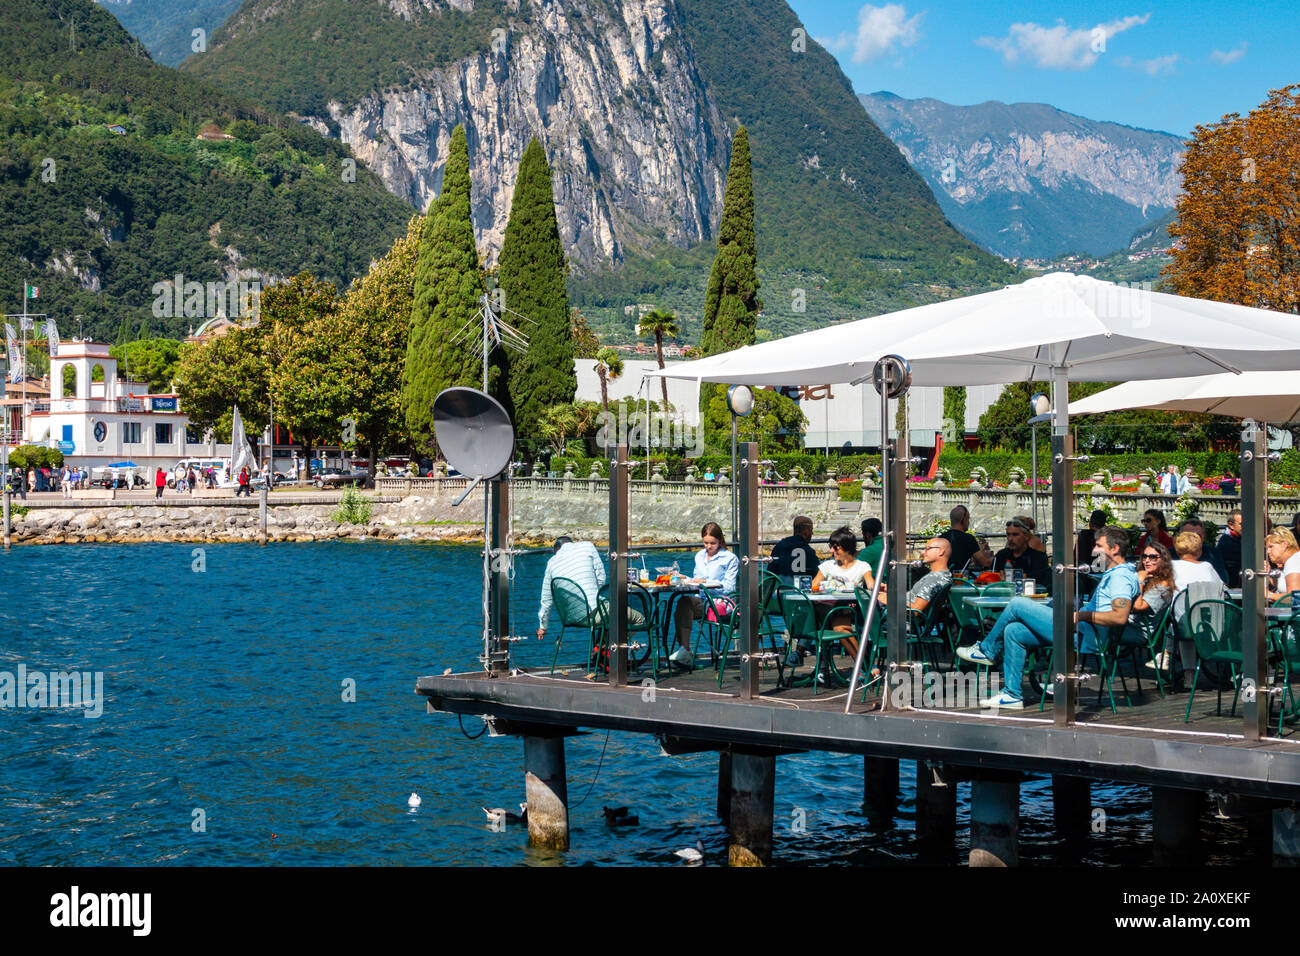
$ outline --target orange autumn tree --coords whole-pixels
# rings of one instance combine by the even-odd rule
[[[1169,286],[1178,294],[1300,314],[1300,83],[1271,92],[1267,101],[1243,118],[1233,112],[1212,125],[1196,127],[1182,165],[1184,191],[1177,205],[1177,220],[1168,229],[1175,242],[1171,254],[1174,260],[1164,271]]]

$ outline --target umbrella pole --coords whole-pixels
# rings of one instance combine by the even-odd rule
[[[1075,580],[1071,559],[1071,546],[1073,539],[1073,482],[1075,454],[1074,441],[1070,433],[1068,409],[1068,370],[1062,367],[1052,369],[1052,394],[1054,413],[1052,443],[1053,471],[1052,504],[1053,509],[1052,562],[1056,580],[1053,592],[1053,667],[1055,690],[1053,714],[1055,726],[1067,726],[1073,723],[1077,697],[1074,638]]]

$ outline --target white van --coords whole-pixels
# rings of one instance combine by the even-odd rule
[[[237,482],[233,477],[227,478],[227,472],[230,466],[230,458],[187,458],[180,460],[167,476],[167,483],[169,488],[175,488],[179,476],[186,474],[190,466],[195,471],[199,488],[206,487],[205,472],[210,469],[214,472],[218,488],[229,488],[237,486]]]

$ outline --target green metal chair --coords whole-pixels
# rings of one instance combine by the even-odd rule
[[[1173,626],[1173,604],[1171,600],[1165,607],[1163,611],[1153,615],[1136,612],[1130,616],[1128,627],[1139,632],[1145,640],[1148,655],[1153,663],[1158,663],[1156,656],[1159,650],[1166,641],[1168,634]],[[1164,698],[1163,678],[1161,670],[1157,667],[1155,670],[1158,693]],[[1141,695],[1140,677],[1138,677],[1138,691]]]
[[[562,626],[556,638],[550,674],[554,674],[562,641],[566,630],[571,627],[586,628],[589,637],[587,661],[581,666],[590,666],[592,653],[598,654],[603,643],[606,621],[605,606],[599,603],[593,608],[581,586],[568,578],[553,578],[551,584],[552,600]]]
[[[950,587],[944,587],[934,595],[923,611],[908,609],[908,644],[919,649],[924,669],[927,652],[934,670],[939,669],[938,654],[940,647],[955,659],[955,645],[952,634],[947,626],[948,594]]]
[[[657,679],[659,667],[658,659],[660,648],[659,643],[655,639],[659,622],[656,613],[658,605],[653,595],[645,588],[638,583],[628,582],[628,599],[629,619],[626,631],[630,643],[643,643],[642,647],[634,651],[630,649],[628,657],[629,668],[634,669],[643,666],[645,662],[653,656],[653,670]],[[631,640],[636,635],[640,635],[640,641]],[[635,621],[638,614],[641,618],[640,624]]]
[[[1281,735],[1283,722],[1289,714],[1294,715],[1296,711],[1296,700],[1290,685],[1293,675],[1300,675],[1300,605],[1293,608],[1291,617],[1283,621],[1280,626],[1270,627],[1268,633],[1273,653],[1273,662],[1275,671],[1274,682],[1281,680],[1284,691],[1280,709],[1277,734]],[[1290,707],[1286,706],[1289,699]]]
[[[694,653],[698,655],[701,640],[707,640],[709,647],[712,664],[718,672],[718,685],[721,686],[726,657],[733,639],[738,616],[731,599],[712,593],[708,588],[700,587],[699,596],[704,606],[704,612],[700,620],[696,638],[694,644]],[[725,610],[724,599],[733,610]]]
[[[813,603],[804,593],[792,588],[780,588],[777,593],[791,642],[810,641],[816,645],[816,659],[814,667],[813,686],[815,695],[821,682],[823,656],[827,653],[826,646],[832,642],[838,642],[846,636],[844,632],[834,630],[817,624],[816,611]],[[833,666],[833,651],[826,659],[828,666]]]
[[[1184,721],[1189,722],[1197,683],[1203,664],[1213,663],[1221,667],[1227,664],[1234,686],[1231,714],[1235,716],[1235,706],[1239,690],[1237,683],[1238,672],[1243,667],[1242,640],[1242,609],[1228,602],[1220,600],[1204,600],[1193,604],[1184,616],[1183,621],[1195,644],[1198,658],[1198,664],[1189,689],[1189,699]],[[1222,685],[1218,690],[1218,704],[1217,713],[1221,715]]]
[[[874,664],[878,667],[883,664],[887,649],[886,631],[884,626],[885,612],[883,605],[877,605],[876,612],[872,617],[872,626],[870,632],[866,635],[869,646],[862,656],[868,677]],[[861,629],[865,623],[871,597],[871,592],[860,587],[854,587],[859,616],[857,622],[861,640]],[[868,687],[880,677],[869,679],[862,679],[862,700],[865,704]]]

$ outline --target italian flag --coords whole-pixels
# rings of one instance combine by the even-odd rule
[[[37,299],[39,295],[39,288],[34,286],[25,285],[25,297],[29,299]]]

